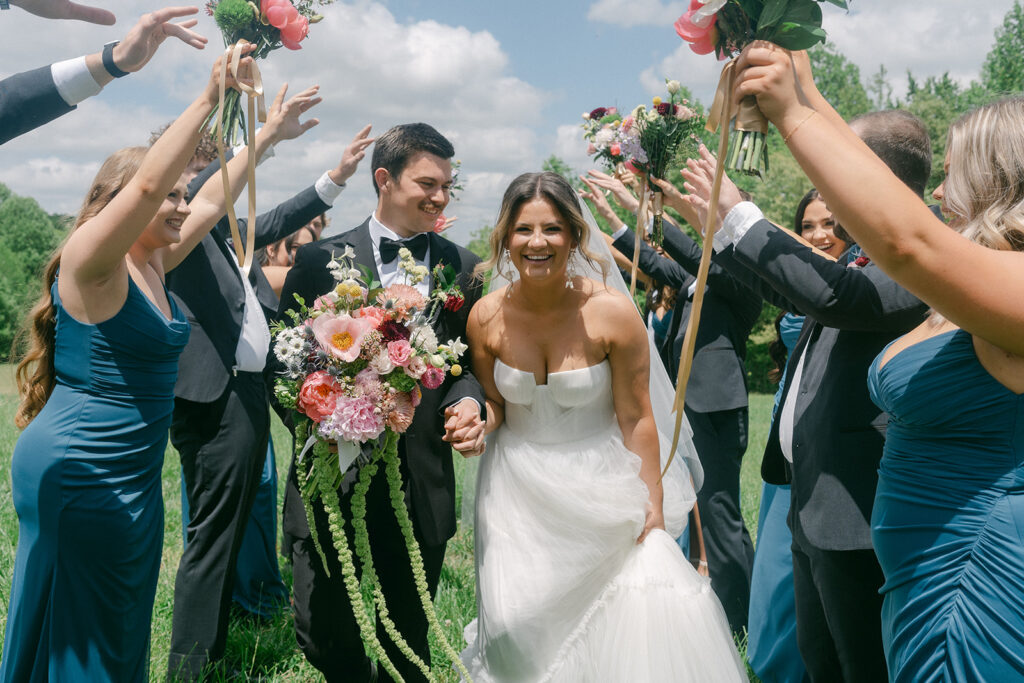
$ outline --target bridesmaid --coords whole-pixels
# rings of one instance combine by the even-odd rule
[[[19,535],[8,612],[0,681],[146,681],[150,625],[162,549],[163,507],[160,477],[171,412],[178,356],[189,336],[189,325],[164,289],[164,272],[178,264],[226,210],[221,178],[204,186],[189,207],[182,172],[193,153],[203,124],[218,100],[219,58],[203,91],[152,147],[121,149],[104,162],[92,185],[71,233],[45,270],[45,293],[30,314],[29,350],[16,371],[22,400],[15,421],[24,429],[12,456],[13,501],[19,517]],[[228,165],[236,197],[245,180],[245,154]],[[279,121],[272,115],[254,147],[271,145]]]
[[[884,572],[883,635],[890,677],[893,681],[1004,681],[1024,678],[1024,413],[1024,174],[1024,98],[1011,98],[974,110],[952,125],[948,134],[946,183],[935,192],[951,222],[951,231],[865,148],[814,88],[806,54],[787,52],[771,44],[755,44],[740,57],[737,96],[755,95],[762,110],[778,127],[807,174],[826,197],[836,217],[876,263],[934,309],[931,319],[887,347],[873,365],[868,382],[876,400],[891,415],[872,518],[874,545]]]

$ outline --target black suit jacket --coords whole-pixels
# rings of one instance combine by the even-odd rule
[[[212,402],[222,394],[232,373],[241,328],[245,297],[241,276],[230,240],[230,228],[225,216],[179,265],[167,274],[167,285],[192,327],[190,339],[179,360],[179,369],[175,392],[176,397],[196,402]],[[314,187],[310,187],[257,218],[255,248],[260,248],[286,237],[329,208],[318,195]],[[248,276],[268,320],[276,317],[278,300],[258,264],[253,264]],[[188,190],[191,197],[220,167],[215,161],[192,181]],[[239,231],[245,240],[247,220],[239,218]]]
[[[717,262],[783,309],[808,316],[790,359],[780,407],[796,392],[793,437],[793,464],[791,469],[781,453],[778,418],[774,421],[762,462],[762,476],[770,483],[792,483],[792,515],[806,539],[815,546],[827,550],[871,549],[870,520],[877,482],[877,468],[883,452],[887,415],[871,401],[867,387],[867,374],[870,364],[887,343],[923,322],[928,307],[871,263],[861,268],[851,268],[821,257],[768,221],[760,221],[735,245],[714,256]],[[800,386],[794,388],[792,378],[801,355],[805,356]]]
[[[73,110],[74,106],[68,105],[60,95],[54,82],[50,65],[16,74],[0,81],[0,145],[10,140],[47,123]]]
[[[455,534],[456,527],[454,471],[450,445],[442,440],[445,408],[465,398],[473,398],[484,407],[483,389],[471,372],[468,355],[463,357],[465,371],[458,377],[447,376],[443,385],[435,390],[423,389],[423,399],[415,411],[412,424],[402,437],[400,452],[404,450],[403,475],[406,480],[407,500],[421,536],[428,545],[439,545]],[[296,293],[308,304],[337,285],[327,266],[333,255],[341,255],[347,245],[354,249],[356,263],[364,265],[379,279],[373,256],[368,219],[362,225],[338,236],[303,246],[297,252],[294,266],[289,272],[282,291],[280,317],[288,310],[297,310]],[[465,304],[456,312],[443,310],[434,326],[438,339],[443,342],[460,336],[464,340],[469,311],[480,297],[482,284],[471,276],[479,259],[469,251],[436,234],[430,233],[430,268],[440,262],[453,267],[457,274],[457,282],[465,296]],[[294,537],[307,539],[310,535],[304,508],[296,486],[293,462],[286,494],[283,528]]]
[[[687,389],[686,406],[692,410],[703,413],[735,409],[748,405],[745,364],[747,338],[760,313],[762,299],[719,266],[712,264],[696,339],[694,359]],[[665,232],[663,248],[674,260],[664,258],[642,240],[638,268],[657,281],[677,288],[679,292],[669,332],[660,351],[672,378],[676,377],[686,326],[692,307],[692,298],[687,295],[687,288],[696,280],[702,249],[680,229],[668,228]],[[632,259],[635,243],[635,232],[628,230],[613,244],[620,251]]]

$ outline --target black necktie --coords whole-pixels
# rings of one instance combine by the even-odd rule
[[[383,263],[392,263],[398,256],[399,250],[404,247],[409,249],[415,259],[420,262],[425,261],[427,249],[429,245],[428,236],[426,233],[422,233],[405,240],[395,240],[385,237],[381,237],[379,243],[379,250],[381,257]]]

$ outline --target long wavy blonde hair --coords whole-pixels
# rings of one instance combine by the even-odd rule
[[[511,264],[508,257],[507,246],[510,233],[523,205],[535,199],[543,199],[549,202],[566,223],[579,256],[602,273],[606,273],[607,264],[587,247],[591,229],[580,211],[578,198],[574,190],[562,176],[554,172],[524,173],[514,179],[506,190],[495,226],[489,238],[490,255],[488,259],[477,265],[474,271],[476,277],[484,280],[489,272],[496,271],[510,280]]]
[[[24,429],[42,409],[53,390],[56,380],[54,363],[56,318],[51,292],[60,264],[61,255],[67,241],[66,237],[52,255],[42,273],[42,291],[40,297],[27,316],[14,341],[11,358],[20,356],[15,375],[21,401],[15,416],[15,424]],[[99,170],[72,227],[71,232],[96,215],[123,189],[139,169],[147,148],[143,147],[133,147],[120,150],[107,158]],[[17,353],[24,348],[24,354]]]

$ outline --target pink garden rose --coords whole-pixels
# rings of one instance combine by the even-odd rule
[[[427,368],[426,362],[421,355],[415,355],[410,360],[407,366],[405,366],[404,370],[406,374],[414,379],[419,380]]]
[[[392,341],[387,343],[388,356],[394,365],[404,367],[408,365],[413,354],[413,350],[408,340],[403,340]]]
[[[363,336],[372,328],[367,320],[360,318],[353,318],[347,314],[337,314],[325,313],[314,319],[310,326],[321,347],[335,357],[346,362],[351,362],[359,356]]]
[[[438,368],[431,366],[427,366],[420,379],[424,387],[428,389],[436,389],[441,386],[445,377],[445,373],[443,369]]]
[[[326,372],[321,370],[315,372],[308,376],[300,389],[297,404],[298,410],[317,422],[330,415],[335,411],[337,399],[342,395],[342,386]]]

